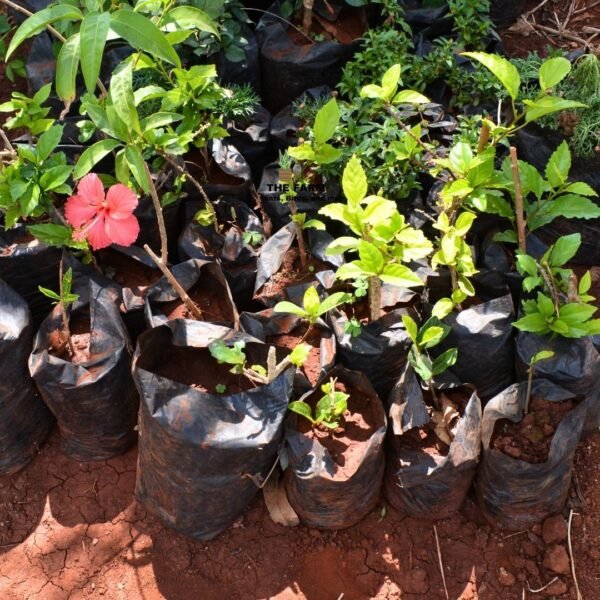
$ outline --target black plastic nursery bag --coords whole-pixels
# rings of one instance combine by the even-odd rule
[[[0,382],[0,476],[12,474],[26,465],[36,454],[52,427],[54,421],[46,406],[36,392],[27,368],[27,359],[30,353],[33,333],[30,312],[24,300],[0,279],[0,362],[3,372]]]
[[[139,457],[136,493],[138,498],[168,526],[185,535],[204,540],[211,539],[229,527],[241,514],[258,491],[257,486],[247,475],[255,477],[266,476],[276,458],[283,431],[283,422],[292,388],[293,369],[288,369],[270,384],[233,394],[214,394],[201,392],[191,386],[156,374],[170,362],[170,355],[177,351],[191,355],[216,340],[246,340],[248,354],[258,349],[263,353],[268,348],[249,336],[221,326],[186,320],[176,320],[148,331],[139,338],[134,360],[134,377],[141,396]]]
[[[586,415],[586,407],[582,402],[566,415],[558,425],[551,443],[548,459],[545,463],[533,464],[508,456],[499,450],[489,447],[497,420],[504,419],[518,422],[522,419],[526,395],[527,381],[511,386],[488,402],[484,410],[482,422],[482,458],[476,480],[477,499],[484,515],[491,523],[515,531],[525,530],[549,516],[561,511],[570,487],[573,460]],[[573,394],[544,379],[533,380],[532,396],[538,396],[548,401],[556,402],[576,398]]]
[[[74,365],[70,360],[50,354],[48,350],[53,332],[62,331],[62,320],[59,306],[45,319],[35,337],[33,351],[29,359],[29,368],[44,401],[56,417],[61,435],[62,448],[66,454],[79,461],[104,460],[122,454],[134,444],[137,436],[135,431],[138,403],[138,397],[130,372],[130,352],[128,336],[117,306],[114,290],[98,286],[94,281],[90,280],[87,294],[80,296],[71,313],[88,309],[90,321],[90,361]]]
[[[386,453],[386,471],[384,481],[384,491],[387,501],[397,509],[413,517],[436,519],[448,517],[459,510],[468,492],[476,472],[481,443],[481,403],[476,392],[469,388],[470,397],[464,410],[446,456],[433,456],[422,450],[402,443],[402,435],[412,429],[422,427],[431,421],[420,384],[411,366],[407,365],[401,377],[390,394],[388,415],[392,425],[388,438]]]
[[[344,469],[344,464],[337,464],[330,452],[316,437],[312,439],[297,429],[297,420],[302,417],[293,415],[286,429],[286,438],[289,460],[289,465],[285,472],[285,484],[289,502],[305,525],[325,529],[342,529],[352,526],[368,514],[375,506],[379,500],[385,460],[384,453],[384,442],[387,423],[383,406],[375,391],[364,374],[337,366],[325,378],[334,377],[344,384],[351,395],[347,407],[352,411],[352,394],[362,399],[367,398],[372,420],[369,424],[373,431],[368,439],[358,438],[362,446],[360,460],[349,469]]]

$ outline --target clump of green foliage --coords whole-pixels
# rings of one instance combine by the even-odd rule
[[[480,48],[491,30],[492,24],[489,16],[490,12],[490,0],[448,0],[448,7],[454,21],[454,30],[457,35],[457,44],[465,49],[469,48]]]
[[[334,378],[330,378],[329,382],[322,385],[320,390],[325,394],[318,402],[315,407],[314,416],[309,404],[301,400],[290,402],[288,407],[291,411],[301,415],[310,421],[313,425],[317,426],[321,425],[329,429],[338,429],[340,418],[347,410],[347,402],[351,395],[336,389],[337,380]]]

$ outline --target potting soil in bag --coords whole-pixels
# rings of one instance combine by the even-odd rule
[[[578,339],[564,338],[560,336],[542,336],[527,332],[519,332],[516,345],[517,373],[524,379],[527,375],[528,366],[532,357],[543,350],[549,350],[554,352],[554,356],[536,363],[534,369],[536,377],[547,379],[556,385],[577,395],[584,397],[587,410],[587,416],[583,427],[584,435],[600,428],[600,353],[594,344],[592,336]]]
[[[19,294],[29,305],[34,329],[47,315],[52,307],[52,301],[39,291],[38,286],[54,289],[57,285],[60,258],[62,252],[60,248],[46,245],[29,235],[25,227],[21,226],[10,230],[0,229],[0,278]]]
[[[255,30],[259,46],[261,66],[261,77],[265,105],[274,114],[290,103],[305,90],[320,85],[328,85],[334,88],[340,79],[342,68],[360,47],[360,39],[349,43],[340,43],[332,41],[313,43],[306,40],[296,44],[290,33],[291,28],[278,17],[281,13],[281,4],[277,1],[269,9],[269,14],[264,14]]]
[[[446,454],[426,451],[413,436],[421,428],[429,426],[431,419],[423,397],[423,390],[411,366],[408,365],[389,396],[388,415],[392,424],[386,447],[386,471],[384,479],[384,491],[387,501],[397,509],[413,517],[438,519],[447,517],[459,510],[468,492],[476,472],[481,442],[481,404],[477,394],[471,387],[461,386],[438,389],[438,398],[444,392],[454,401],[457,393],[468,399],[456,426],[453,437]],[[429,430],[428,438],[436,435]]]
[[[511,386],[488,402],[484,410],[482,422],[482,458],[476,480],[477,499],[484,515],[492,524],[516,531],[525,530],[549,516],[561,512],[570,487],[573,460],[586,415],[585,403],[578,404],[563,417],[553,435],[546,462],[537,463],[528,462],[506,454],[501,450],[491,446],[498,421],[504,418],[519,424],[523,416],[526,396],[527,381]],[[533,380],[531,399],[538,397],[549,402],[558,402],[575,399],[575,395],[544,379]],[[514,453],[518,454],[520,450],[515,448]]]
[[[104,460],[124,453],[136,440],[135,428],[138,405],[138,396],[131,376],[129,339],[117,305],[114,290],[99,286],[91,279],[86,294],[82,294],[70,313],[70,321],[76,353],[72,360],[69,355],[64,334],[61,309],[58,305],[42,324],[34,340],[33,351],[29,359],[29,368],[44,401],[56,418],[61,435],[61,444],[65,453],[79,461]],[[81,334],[77,330],[77,324],[81,324]]]
[[[328,381],[330,377],[337,379],[336,389],[342,389],[349,395],[348,408],[335,432],[317,430],[306,418],[293,414],[286,428],[286,439],[289,461],[285,474],[285,486],[289,502],[305,525],[325,529],[342,529],[352,526],[368,514],[375,506],[379,500],[385,460],[384,455],[384,442],[387,423],[382,403],[364,374],[337,366],[323,378],[315,390],[308,392],[303,398],[313,406],[323,395],[319,385]]]
[[[27,368],[27,359],[30,353],[33,333],[30,312],[24,300],[0,279],[0,365],[2,365],[2,378],[0,378],[0,476],[12,474],[22,468],[34,457],[47,436],[53,424],[52,416],[36,391]]]
[[[139,453],[136,492],[138,498],[167,525],[186,535],[204,540],[212,539],[232,524],[246,508],[259,489],[250,477],[257,479],[266,476],[276,459],[283,432],[283,423],[292,389],[293,369],[288,369],[268,385],[232,387],[222,394],[205,392],[217,383],[228,384],[231,379],[228,365],[218,365],[206,349],[214,340],[233,341],[244,340],[250,364],[263,363],[268,347],[249,336],[224,327],[180,319],[152,329],[140,336],[134,359],[134,377],[141,396]]]

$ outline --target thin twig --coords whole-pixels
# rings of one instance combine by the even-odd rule
[[[264,10],[255,8],[245,7],[244,8],[245,11],[251,11],[258,12],[272,16],[279,19],[297,31],[310,41],[311,44],[315,44],[316,42],[302,31],[300,28],[296,26],[292,23],[279,15],[276,14],[269,11]]]
[[[572,518],[575,513],[571,508],[568,521],[568,538],[567,536],[568,547],[571,564],[571,570],[573,579],[575,586],[577,596],[577,600],[584,600],[580,592],[580,591],[576,574],[572,544],[571,538]]]
[[[584,5],[582,8],[575,10],[573,14],[576,15],[580,14],[595,7],[596,6],[600,5],[600,0],[598,0],[588,5]]]
[[[489,142],[490,132],[490,127],[487,123],[483,123],[481,128],[480,133],[478,144],[478,154],[481,154],[487,147]]]
[[[11,143],[9,139],[4,132],[2,128],[0,128],[0,137],[1,137],[6,148],[11,154],[15,154],[15,150]]]
[[[538,5],[531,10],[524,14],[523,17],[524,19],[528,19],[528,18],[539,10],[549,2],[549,0],[542,0]]]
[[[510,534],[502,537],[501,539],[504,540],[517,536],[522,534],[527,533],[527,530],[523,530],[525,531],[522,531]]]
[[[160,259],[163,265],[166,267],[168,263],[168,241],[165,222],[161,204],[147,163],[144,160],[144,166],[149,185],[150,194],[156,214],[158,224],[160,241],[161,241],[161,254]]]
[[[152,250],[146,243],[143,248],[167,279],[169,283],[174,289],[192,316],[197,320],[202,320],[202,313],[198,307],[189,296],[173,275],[167,266]]]
[[[510,156],[515,193],[515,208],[517,229],[518,245],[522,253],[526,253],[526,225],[524,216],[523,197],[518,162],[517,151],[515,147],[511,145],[510,150]]]
[[[35,14],[10,0],[0,0],[0,3],[2,3],[16,11],[21,13],[29,17]],[[67,40],[60,32],[50,25],[46,25],[46,29],[52,33],[57,39],[63,43],[65,43]],[[103,83],[100,79],[97,79],[97,84],[103,96],[106,96],[108,92],[107,91]]]
[[[384,109],[389,115],[393,117],[397,124],[420,146],[426,151],[428,151],[426,144],[418,137],[414,133],[402,120],[401,116],[397,110],[390,104],[384,103]]]
[[[549,587],[560,578],[557,575],[548,583],[542,587],[538,589],[532,589],[530,586],[529,582],[527,580],[527,585],[530,593],[539,593],[543,591]]]
[[[440,545],[436,526],[434,523],[433,527],[435,538],[437,550],[439,565],[440,570],[442,578],[444,590],[445,592],[446,600],[449,600],[449,595],[446,582],[442,557]]]
[[[590,46],[589,45],[589,40],[586,40],[580,37],[568,32],[561,32],[560,30],[543,25],[539,24],[536,24],[536,27],[542,31],[553,34],[568,40],[574,41],[586,47]]]
[[[71,336],[71,333],[69,323],[69,317],[67,313],[67,306],[63,302],[64,295],[63,284],[64,256],[64,253],[59,264],[59,289],[61,313],[64,328],[67,339],[67,344],[70,355],[74,358],[75,351]]]

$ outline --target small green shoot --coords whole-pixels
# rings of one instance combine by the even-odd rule
[[[547,350],[542,350],[533,356],[530,361],[528,371],[528,376],[527,387],[524,411],[524,414],[528,414],[529,412],[530,399],[533,379],[534,367],[539,361],[546,360],[554,356],[554,352]]]
[[[340,418],[347,409],[347,403],[349,394],[336,390],[337,379],[331,377],[328,383],[322,384],[321,389],[324,395],[318,402],[315,408],[314,418],[310,407],[305,401],[293,401],[287,406],[290,410],[305,417],[315,426],[322,425],[330,429],[334,429],[338,428]]]

